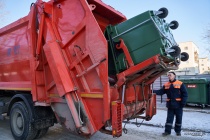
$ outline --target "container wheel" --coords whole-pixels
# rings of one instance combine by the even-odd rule
[[[189,54],[185,52],[182,52],[181,55],[181,61],[187,61],[189,58]]]
[[[167,17],[168,13],[168,9],[163,7],[164,8],[159,8],[161,9],[157,10],[163,13],[157,15],[158,17],[162,19]]]
[[[175,21],[171,21],[169,25],[170,28],[173,29],[173,30],[178,28],[179,24],[178,22],[174,20]]]
[[[175,57],[174,60],[176,66],[178,66],[180,63],[180,58],[179,57]]]
[[[172,57],[176,57],[180,55],[181,49],[177,46],[173,46],[169,49],[174,50],[173,52],[169,52],[169,53]]]
[[[13,137],[17,140],[30,140],[34,139],[37,133],[37,131],[32,124],[31,121],[29,112],[24,102],[21,101],[19,102],[14,103],[11,109],[10,116],[10,126]]]

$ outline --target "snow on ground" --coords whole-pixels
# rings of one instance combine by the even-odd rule
[[[151,121],[144,121],[142,125],[139,127],[133,124],[128,124],[126,125],[127,133],[118,138],[114,138],[110,135],[104,134],[100,132],[98,132],[91,137],[90,140],[116,140],[114,139],[123,140],[160,140],[158,139],[165,140],[210,140],[210,133],[206,133],[210,131],[210,114],[198,112],[184,112],[183,121],[183,125],[184,131],[182,131],[182,136],[176,136],[175,132],[172,129],[172,134],[169,136],[165,137],[161,136],[164,131],[164,126],[166,118],[166,112],[167,114],[166,108],[160,108],[162,109],[157,109],[157,114],[153,117]],[[43,137],[39,139],[41,140],[84,140],[83,138],[76,136],[75,136],[71,134],[58,124],[55,124],[55,126],[51,127],[48,133]],[[9,126],[9,120],[4,120],[6,121],[0,121],[0,126],[3,126],[2,128],[0,127],[0,140],[14,140],[10,131]],[[139,124],[143,120],[139,119],[138,119]],[[189,131],[192,127],[195,131]],[[202,132],[195,132],[199,129]],[[131,120],[131,122],[135,122],[135,120]],[[188,111],[188,108],[184,109]]]
[[[130,120],[130,122],[126,124],[126,129],[128,130],[127,134],[122,133],[124,134],[120,137],[116,139],[123,140],[137,140],[141,139],[148,140],[154,140],[158,139],[165,140],[208,140],[210,139],[210,108],[200,109],[202,108],[196,107],[185,107],[184,110],[183,115],[182,132],[182,136],[176,136],[176,134],[173,129],[171,135],[163,138],[162,133],[163,133],[167,115],[167,109],[164,102],[163,103],[157,102],[157,114],[149,121],[144,121],[140,127],[138,127],[134,124],[136,120]],[[96,134],[92,136],[90,140],[113,140],[117,138],[112,138],[112,136],[104,134],[97,132]],[[142,121],[143,120],[137,118],[137,123],[141,123]],[[174,117],[174,121],[175,123],[175,119]],[[124,122],[123,125],[124,127]]]
[[[116,140],[114,139],[123,140],[160,140],[158,139],[165,140],[210,140],[210,107],[203,109],[198,108],[200,107],[186,107],[184,108],[182,128],[182,136],[176,136],[174,130],[172,130],[172,134],[169,136],[163,137],[162,134],[164,131],[164,127],[166,119],[167,113],[167,108],[165,107],[165,103],[160,103],[158,100],[157,105],[157,114],[149,121],[144,121],[140,127],[138,127],[134,124],[135,120],[130,120],[130,122],[126,124],[127,134],[123,133],[121,137],[117,138],[114,138],[110,135],[104,134],[100,132],[95,133],[90,139],[91,140]],[[51,127],[48,132],[44,137],[40,138],[40,140],[83,140],[85,139],[71,134],[58,124],[55,124],[55,126]],[[10,131],[9,126],[9,121],[8,119],[4,121],[0,121],[0,126],[4,126],[0,128],[0,140],[14,140]],[[136,122],[140,123],[143,121],[139,118]],[[123,125],[124,127],[124,122]]]
[[[210,114],[197,112],[188,112],[184,111],[183,113],[182,128],[185,129],[194,129],[203,131],[208,132],[210,133]],[[165,110],[157,110],[157,114],[149,121],[145,121],[144,123],[156,125],[165,126],[166,119],[167,113],[167,111]],[[174,119],[174,124],[175,122],[175,117]]]
[[[210,139],[210,114],[207,114],[195,112],[184,112],[183,121],[183,127],[182,135],[181,137],[177,137],[173,129],[172,128],[172,132],[171,136],[167,137],[167,139]],[[136,131],[139,132],[144,133],[149,136],[145,138],[149,139],[153,139],[153,136],[163,139],[166,138],[161,136],[161,135],[164,131],[165,128],[164,127],[166,119],[167,111],[163,110],[157,110],[157,115],[156,115],[149,121],[143,121],[144,125],[141,125],[139,128],[132,123],[133,124],[127,124],[126,127],[128,130],[128,134],[130,130],[131,131],[135,134],[134,132]],[[138,120],[138,123],[141,123],[141,120]],[[131,122],[135,122],[135,120],[131,120]],[[151,126],[146,126],[149,125]]]
[[[209,107],[204,109],[202,109],[198,107],[186,107],[184,108],[182,124],[182,135],[181,137],[177,137],[173,129],[172,130],[172,134],[168,137],[162,137],[161,133],[163,133],[165,128],[164,128],[166,120],[167,114],[167,109],[165,106],[165,102],[161,103],[157,101],[157,114],[153,116],[152,120],[148,121],[144,121],[142,125],[138,128],[135,124],[136,120],[130,120],[130,124],[127,124],[126,127],[128,130],[128,134],[131,135],[137,135],[142,134],[143,137],[147,139],[198,139],[210,139],[210,109]],[[142,121],[141,119],[137,119],[138,124],[139,123],[143,122]],[[175,122],[175,117],[174,119],[174,124]]]
[[[112,140],[116,139],[121,140],[141,140],[139,139],[146,140],[160,140],[158,139],[165,140],[201,140],[208,140],[210,139],[210,135],[207,134],[203,135],[199,135],[203,133],[195,133],[186,132],[182,133],[182,136],[176,136],[175,132],[173,130],[172,133],[170,136],[163,137],[162,134],[163,130],[164,132],[164,128],[160,128],[147,126],[142,125],[141,127],[137,127],[134,125],[127,125],[127,127],[126,127],[128,130],[127,134],[122,133],[124,134],[121,137],[117,138],[113,138],[112,136],[100,133],[101,132],[97,132],[94,136],[92,136],[90,140]],[[192,135],[197,135],[198,134],[198,136],[194,136]]]

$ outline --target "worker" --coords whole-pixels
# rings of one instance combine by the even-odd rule
[[[153,91],[158,95],[162,95],[166,93],[167,95],[166,105],[168,109],[167,112],[167,117],[165,127],[165,132],[161,134],[164,136],[170,135],[174,118],[175,115],[176,117],[175,125],[174,129],[176,133],[177,136],[181,136],[181,128],[182,122],[183,108],[186,104],[187,99],[188,95],[185,85],[180,81],[178,80],[176,80],[176,74],[173,72],[169,72],[168,74],[169,82],[166,82],[163,87],[159,90]]]

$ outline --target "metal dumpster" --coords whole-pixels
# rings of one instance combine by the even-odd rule
[[[179,55],[179,48],[172,35],[169,28],[171,24],[166,23],[164,19],[158,17],[156,13],[158,11],[147,11],[126,21],[121,23],[114,26],[110,25],[106,28],[105,35],[108,41],[109,45],[109,59],[111,59],[109,66],[109,73],[114,74],[121,72],[126,69],[127,69],[128,65],[126,62],[125,55],[122,50],[114,47],[123,40],[123,42],[127,48],[132,60],[135,65],[156,55],[159,54],[168,62],[173,61],[177,55]],[[172,48],[178,50],[175,54],[169,50]]]
[[[205,106],[205,105],[209,104],[209,84],[210,82],[205,78],[201,78],[197,79],[181,79],[181,80],[185,85],[187,89],[188,93],[188,98],[187,103],[199,104],[203,109]]]

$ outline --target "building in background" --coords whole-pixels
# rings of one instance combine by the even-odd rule
[[[210,62],[208,58],[207,57],[205,58],[199,58],[199,68],[200,74],[210,74]]]
[[[199,57],[198,59],[199,52],[198,47],[192,42],[181,42],[183,43],[179,43],[179,47],[181,48],[181,52],[187,52],[189,54],[189,58],[188,60],[184,62],[182,61],[180,65],[178,70],[176,70],[176,74],[179,75],[194,75],[199,74]]]

